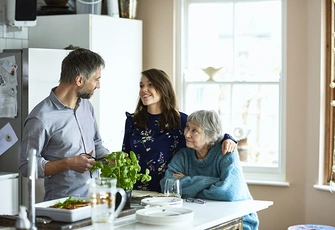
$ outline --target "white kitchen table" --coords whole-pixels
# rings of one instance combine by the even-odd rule
[[[273,201],[268,201],[254,200],[250,201],[230,202],[214,201],[210,200],[206,200],[206,204],[189,203],[184,200],[183,205],[184,208],[188,208],[194,210],[194,218],[191,223],[178,225],[169,226],[153,225],[143,224],[137,221],[136,220],[136,213],[128,216],[117,218],[114,225],[114,229],[141,229],[146,230],[155,229],[159,230],[164,229],[181,229],[185,230],[192,229],[205,229],[213,227],[225,223],[253,212],[257,212],[265,209],[273,205]],[[80,230],[93,230],[92,226],[88,226],[86,227],[80,228]]]

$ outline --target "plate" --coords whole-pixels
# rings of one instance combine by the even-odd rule
[[[193,220],[194,214],[193,210],[184,208],[168,207],[156,207],[154,208],[149,208],[143,209],[136,211],[136,220],[140,222],[145,224],[156,225],[182,225],[187,224]]]
[[[144,205],[161,206],[163,207],[168,206],[178,207],[182,207],[183,201],[183,199],[174,197],[155,197],[153,198],[145,198],[141,200],[141,204]]]
[[[148,191],[136,190],[132,190],[132,197],[144,197],[142,198],[149,197],[163,197],[164,195],[164,194],[152,191]]]
[[[91,206],[87,206],[71,210],[62,209],[56,208],[51,208],[49,207],[59,202],[63,202],[70,197],[64,197],[66,198],[62,198],[48,201],[35,204],[36,212],[36,216],[46,216],[50,217],[53,221],[70,222],[73,222],[92,217],[91,216]],[[89,201],[89,198],[81,197],[72,197],[72,199],[80,199],[84,200]]]

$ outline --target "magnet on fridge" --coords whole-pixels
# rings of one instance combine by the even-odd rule
[[[6,141],[9,142],[12,140],[12,136],[8,134],[6,136]]]
[[[3,66],[7,71],[9,73],[12,75],[14,75],[15,72],[18,67],[18,65],[12,62],[13,61],[9,59],[11,58],[7,58],[3,64]]]
[[[3,77],[1,73],[0,74],[0,86],[2,86],[6,84],[5,78]]]
[[[13,64],[10,72],[11,75],[14,75],[15,72],[18,67],[16,64]]]

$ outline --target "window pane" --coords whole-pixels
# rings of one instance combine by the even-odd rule
[[[184,71],[183,80],[183,109],[187,114],[200,109],[212,109],[218,112],[223,122],[224,132],[233,135],[235,139],[239,141],[238,146],[241,161],[247,166],[279,167],[280,163],[279,151],[280,147],[280,88],[280,82],[282,66],[282,32],[281,1],[276,0],[272,1],[230,1],[220,2],[200,1],[188,3],[185,21],[186,34],[183,41]]]
[[[258,81],[279,81],[281,70],[281,14],[280,1],[262,1],[260,2],[224,3],[194,3],[189,5],[188,19],[187,46],[187,71],[185,77],[185,81],[204,81],[211,78],[199,70],[209,67],[221,68],[211,80]]]
[[[279,132],[278,125],[279,113],[279,89],[277,84],[215,84],[217,83],[209,84],[189,83],[186,88],[185,97],[188,98],[186,106],[187,111],[193,111],[203,109],[212,109],[219,113],[222,120],[224,132],[232,134],[235,139],[239,141],[239,151],[241,155],[241,160],[250,164],[262,164],[270,166],[277,166],[278,162]]]

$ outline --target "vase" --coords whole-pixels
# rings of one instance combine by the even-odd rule
[[[134,19],[136,18],[137,10],[137,0],[119,0],[119,14],[121,18],[125,18]]]
[[[123,209],[127,209],[131,208],[131,198],[132,190],[125,190],[126,196],[126,203]],[[121,201],[121,195],[118,193],[116,193],[115,200],[115,210],[118,207]]]

